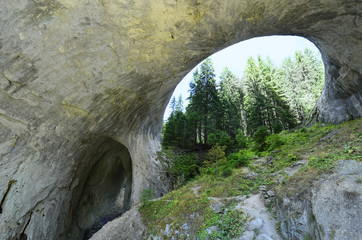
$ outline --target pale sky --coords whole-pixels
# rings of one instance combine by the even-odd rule
[[[271,36],[269,37],[261,37],[248,40],[235,44],[212,55],[211,56],[215,72],[217,82],[222,71],[226,67],[238,77],[241,77],[249,57],[256,57],[260,56],[264,59],[269,56],[275,66],[280,66],[283,60],[287,57],[293,57],[296,50],[302,51],[306,48],[312,49],[316,56],[320,56],[319,50],[317,49],[315,45],[305,38],[293,36]],[[186,107],[188,101],[186,100],[189,96],[189,84],[192,79],[192,74],[200,64],[199,64],[183,78],[176,88],[171,99],[175,96],[177,100],[181,93],[184,103],[184,107]],[[168,105],[164,115],[164,120],[167,120],[171,110]]]

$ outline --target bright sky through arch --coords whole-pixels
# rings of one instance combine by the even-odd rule
[[[296,51],[302,51],[306,48],[309,48],[315,55],[320,57],[320,53],[314,44],[305,38],[294,36],[272,36],[268,37],[261,37],[248,40],[235,44],[216,53],[210,56],[212,60],[215,72],[217,82],[222,71],[226,67],[238,77],[241,77],[245,68],[248,58],[261,56],[263,58],[270,57],[274,65],[279,66],[281,65],[283,60],[288,57],[293,57]],[[184,77],[182,81],[178,85],[175,90],[172,97],[175,96],[177,98],[182,95],[184,102],[184,106],[186,106],[188,101],[186,100],[189,96],[189,84],[192,79],[192,74],[198,65]],[[164,115],[164,121],[167,119],[171,112],[169,105],[168,105]]]

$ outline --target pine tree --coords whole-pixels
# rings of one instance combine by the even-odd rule
[[[190,84],[190,106],[187,110],[194,112],[194,119],[196,122],[195,126],[197,126],[195,130],[197,131],[198,142],[202,144],[206,144],[207,140],[208,134],[218,128],[219,120],[218,114],[221,108],[221,105],[218,96],[216,85],[214,69],[212,64],[211,59],[208,58],[201,64],[200,71],[201,72],[195,71],[193,76],[193,80]]]
[[[222,109],[221,114],[222,112],[221,129],[227,132],[227,134],[234,138],[238,133],[238,129],[246,127],[241,123],[242,114],[243,114],[242,110],[244,109],[243,102],[243,98],[244,96],[241,83],[239,79],[227,68],[225,68],[222,73],[220,77],[221,81],[220,82],[219,98],[221,102],[223,111]]]
[[[324,70],[322,62],[314,56],[311,50],[305,48],[304,52],[297,51],[294,56],[294,59],[287,58],[283,63],[280,72],[281,76],[280,79],[282,86],[286,93],[287,101],[292,110],[293,115],[301,122],[313,108],[321,94],[324,82]]]
[[[257,62],[252,58],[248,58],[247,67],[244,74],[246,90],[245,104],[248,115],[248,130],[251,135],[261,126],[265,126],[271,132],[277,132],[283,129],[288,129],[294,126],[295,122],[291,113],[288,105],[284,98],[283,92],[277,84],[278,75],[276,69],[273,65],[270,60],[265,61],[259,56]]]
[[[187,146],[188,142],[188,134],[187,127],[188,125],[186,117],[184,113],[183,112],[183,103],[182,96],[179,96],[177,103],[175,97],[173,97],[170,103],[170,108],[171,106],[172,111],[167,121],[164,125],[163,130],[163,144],[166,145],[177,145],[181,147]]]

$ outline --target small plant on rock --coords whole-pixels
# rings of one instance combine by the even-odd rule
[[[146,206],[149,201],[155,198],[154,194],[152,190],[153,189],[144,189],[141,194],[141,200],[140,198],[142,206]]]

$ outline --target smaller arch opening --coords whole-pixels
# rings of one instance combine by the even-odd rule
[[[94,157],[96,158],[95,163],[89,172],[84,184],[83,189],[78,202],[74,217],[73,226],[73,235],[80,236],[76,239],[88,239],[108,222],[120,216],[130,208],[131,203],[132,181],[132,162],[130,154],[127,148],[122,144],[110,138],[106,138],[98,148],[98,152]]]

